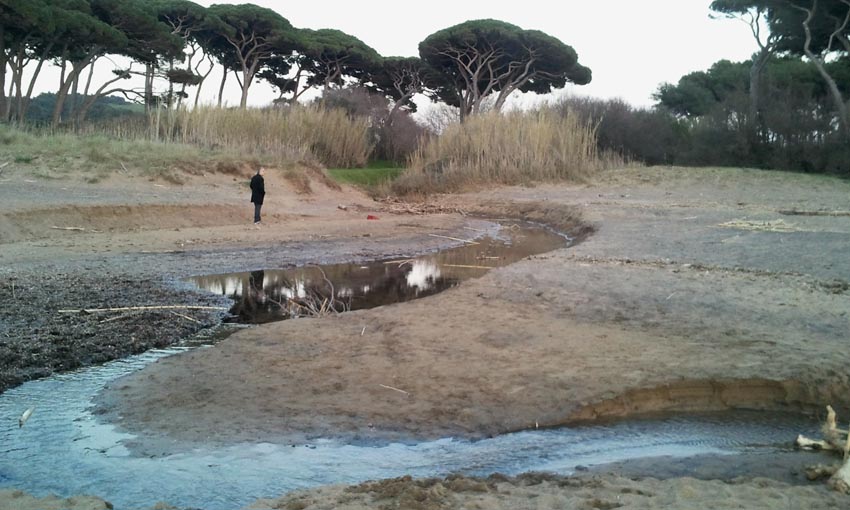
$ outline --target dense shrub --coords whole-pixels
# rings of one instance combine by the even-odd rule
[[[370,159],[392,161],[403,165],[417,149],[422,138],[427,134],[425,128],[416,123],[405,110],[397,110],[390,119],[391,103],[385,96],[372,93],[363,87],[352,87],[327,91],[322,98],[316,101],[325,108],[338,108],[344,110],[353,118],[362,118],[368,120],[368,137],[373,150]]]

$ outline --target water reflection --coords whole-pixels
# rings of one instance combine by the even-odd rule
[[[532,255],[546,252],[566,245],[566,239],[540,226],[514,226],[501,228],[498,235],[475,240],[477,244],[471,244],[412,259],[378,261],[370,263],[352,263],[302,267],[283,270],[260,270],[251,272],[194,277],[189,280],[206,291],[230,297],[236,302],[231,310],[233,321],[258,324],[300,316],[306,307],[332,306],[338,311],[363,309],[395,303],[432,295],[454,286],[466,279],[483,275],[488,269],[506,265]]]

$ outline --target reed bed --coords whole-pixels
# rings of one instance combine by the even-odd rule
[[[137,173],[180,183],[183,173],[196,173],[248,164],[254,166],[261,164],[289,169],[310,168],[324,175],[323,167],[357,167],[365,165],[372,148],[367,137],[368,124],[366,118],[351,118],[345,111],[314,106],[297,106],[288,108],[236,110],[207,107],[190,110],[168,111],[160,108],[145,116],[131,116],[77,126],[73,129],[26,126],[0,126],[0,145],[15,163],[31,166],[33,171],[45,177],[72,171],[83,171],[93,181],[102,179],[116,172]]]
[[[603,164],[597,153],[597,146],[594,126],[582,122],[570,112],[559,112],[544,108],[529,112],[493,113],[471,118],[464,123],[450,126],[438,137],[433,138],[412,156],[408,171],[393,183],[393,191],[399,194],[409,194],[456,191],[479,185],[494,184],[521,184],[550,181],[584,181]]]
[[[327,109],[316,106],[297,106],[284,108],[236,110],[209,107],[178,111],[171,117],[163,119],[153,116],[150,122],[151,138],[159,139],[208,148],[224,147],[278,162],[316,162],[328,167],[359,167],[365,165],[372,148],[369,143],[367,134],[368,122],[366,118],[352,118],[340,109]]]

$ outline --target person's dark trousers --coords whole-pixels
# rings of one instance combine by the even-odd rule
[[[255,223],[259,223],[261,220],[261,212],[262,204],[259,204],[255,203],[254,222]]]

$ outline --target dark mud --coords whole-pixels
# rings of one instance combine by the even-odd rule
[[[223,312],[195,310],[156,310],[95,313],[82,312],[60,313],[61,309],[108,308],[169,305],[227,306],[226,300],[200,292],[179,289],[161,281],[118,272],[23,272],[0,279],[0,391],[27,381],[140,353],[150,349],[174,345],[202,329],[217,324]]]

